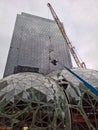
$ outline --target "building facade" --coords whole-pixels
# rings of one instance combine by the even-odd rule
[[[70,55],[68,49],[56,24],[51,20],[34,16],[27,14],[23,13],[17,16],[15,27],[11,44],[4,74],[4,78],[0,80],[0,130],[98,130],[98,97],[88,89],[86,88],[84,84],[70,73],[59,65],[55,66],[52,65],[51,62],[52,59],[56,59],[71,69],[72,65]],[[98,88],[98,71],[81,68],[72,69],[73,73],[74,72],[92,85]],[[20,72],[29,72],[27,73],[18,73]],[[60,71],[52,72],[56,70]],[[36,72],[38,73],[31,73]]]
[[[31,72],[36,72],[44,74],[47,74],[53,71],[62,69],[62,66],[59,65],[55,66],[51,64],[51,60],[53,59],[57,59],[59,61],[63,64],[70,68],[72,67],[71,59],[69,51],[67,45],[66,45],[61,33],[60,32],[55,22],[51,20],[28,14],[24,13],[23,12],[20,16],[18,13],[16,20],[15,26],[12,39],[8,57],[5,69],[4,76],[5,77],[14,73],[30,71]]]

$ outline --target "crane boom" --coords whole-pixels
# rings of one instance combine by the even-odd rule
[[[71,43],[69,39],[68,38],[62,23],[60,21],[57,15],[52,7],[50,3],[48,3],[47,6],[48,6],[55,21],[63,37],[65,41],[65,43],[67,43],[69,49],[78,67],[82,68],[86,68],[86,66],[84,62],[81,63],[74,49],[74,48]]]

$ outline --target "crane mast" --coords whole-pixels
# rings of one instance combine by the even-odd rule
[[[62,23],[61,22],[58,17],[51,5],[49,2],[47,5],[48,6],[55,21],[64,39],[66,44],[67,44],[70,51],[78,67],[82,68],[86,68],[86,67],[85,63],[80,61],[75,51],[75,50],[70,41],[69,38],[68,38]]]

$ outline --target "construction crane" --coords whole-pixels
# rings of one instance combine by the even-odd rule
[[[48,3],[47,6],[48,6],[55,21],[63,37],[65,41],[65,43],[67,43],[69,49],[78,67],[82,68],[86,68],[86,66],[84,62],[81,62],[81,58],[80,60],[75,51],[75,49],[72,45],[72,44],[67,36],[67,35],[63,26],[63,25],[59,19],[57,15],[52,7],[50,3]]]

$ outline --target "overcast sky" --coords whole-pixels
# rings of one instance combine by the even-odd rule
[[[13,31],[17,13],[19,14],[22,12],[30,13],[31,14],[36,15],[47,18],[52,19],[51,14],[47,6],[47,3],[50,2],[54,8],[59,17],[64,24],[65,29],[70,40],[75,47],[78,53],[82,59],[86,64],[88,68],[98,70],[98,62],[97,58],[98,52],[98,0],[0,0],[0,78],[2,78],[5,66],[9,48],[11,41]]]

